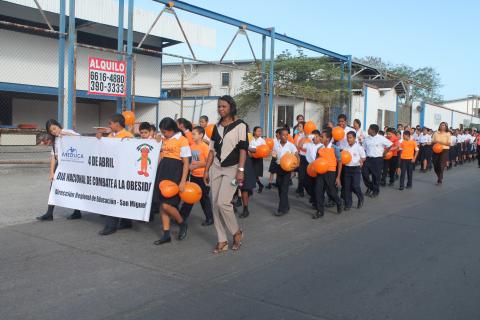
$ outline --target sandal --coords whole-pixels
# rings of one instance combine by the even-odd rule
[[[225,242],[221,242],[217,243],[217,244],[214,249],[213,253],[216,254],[217,254],[228,251],[228,243],[227,241]]]
[[[234,242],[232,246],[232,250],[236,251],[239,250],[242,244],[243,236],[243,232],[240,230],[234,234],[233,239]]]

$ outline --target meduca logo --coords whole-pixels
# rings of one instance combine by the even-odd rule
[[[77,149],[73,147],[71,147],[66,150],[67,151],[62,152],[62,158],[66,160],[73,160],[71,161],[82,160],[84,157],[84,155],[80,153],[79,153]]]

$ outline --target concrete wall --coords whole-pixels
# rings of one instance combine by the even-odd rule
[[[444,121],[448,123],[450,126],[452,112],[450,110],[426,103],[425,106],[425,115],[424,126],[433,129],[437,129],[440,123]]]

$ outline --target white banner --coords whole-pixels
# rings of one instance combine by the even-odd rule
[[[111,216],[147,221],[149,220],[152,195],[155,187],[155,178],[161,144],[154,140],[102,138],[65,136],[61,140],[58,158],[59,163],[50,192],[49,204]]]

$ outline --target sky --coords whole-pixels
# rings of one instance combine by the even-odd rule
[[[262,27],[275,27],[276,31],[338,53],[355,57],[376,56],[394,64],[406,64],[415,68],[432,67],[440,74],[442,85],[440,92],[445,100],[461,98],[471,94],[480,95],[480,62],[477,58],[480,52],[478,16],[480,9],[480,1],[472,0],[439,0],[369,1],[347,0],[342,1],[306,0],[287,1],[281,0],[236,0],[192,0],[186,2]],[[177,10],[180,20],[197,23],[215,29],[217,43],[215,49],[193,46],[198,59],[219,60],[237,30],[233,27],[191,14]],[[239,36],[225,59],[239,60],[252,58],[246,39]],[[164,6],[151,0],[135,0],[135,6],[159,12]],[[257,58],[261,56],[261,36],[249,33]],[[188,49],[184,43],[168,49],[167,52],[189,56]],[[286,48],[295,53],[297,47],[281,44],[278,40],[275,45],[276,55]],[[307,51],[308,55],[315,55]]]

